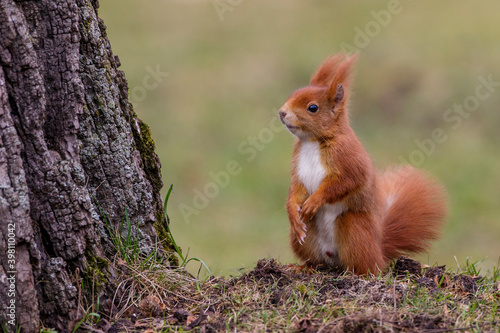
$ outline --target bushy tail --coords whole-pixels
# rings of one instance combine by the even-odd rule
[[[383,251],[386,258],[391,259],[396,258],[407,252],[423,252],[428,249],[431,240],[439,238],[441,229],[447,215],[447,201],[446,194],[442,186],[430,178],[424,173],[410,166],[387,170],[380,178],[382,190],[387,203],[384,220]]]

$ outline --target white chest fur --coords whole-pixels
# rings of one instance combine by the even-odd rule
[[[326,204],[319,209],[315,219],[317,231],[317,235],[315,240],[309,240],[316,243],[317,255],[327,264],[336,265],[336,247],[334,233],[334,227],[336,218],[345,211],[345,204],[342,202],[337,202],[333,204]],[[302,142],[298,159],[298,177],[300,181],[305,187],[310,195],[316,191],[326,175],[326,171],[321,162],[320,150],[318,142]],[[309,241],[306,235],[306,242]]]
[[[303,183],[310,195],[318,188],[326,174],[324,167],[321,163],[320,154],[319,144],[316,142],[307,141],[301,143],[298,161],[298,176],[299,180]]]

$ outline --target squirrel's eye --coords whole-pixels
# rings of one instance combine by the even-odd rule
[[[314,113],[318,111],[319,108],[318,105],[314,104],[310,104],[312,105],[308,106],[307,110],[310,112]]]

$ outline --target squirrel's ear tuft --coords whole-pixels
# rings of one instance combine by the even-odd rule
[[[330,57],[325,60],[311,77],[309,84],[313,86],[318,86],[329,87],[335,74],[336,68],[345,58],[344,54],[339,53]]]
[[[339,103],[346,100],[345,94],[348,94],[349,90],[353,77],[353,67],[357,59],[357,54],[355,54],[350,56],[343,61],[337,65],[332,76],[329,87],[329,95],[334,98],[335,103]]]

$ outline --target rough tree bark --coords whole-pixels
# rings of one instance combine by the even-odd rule
[[[118,59],[112,53],[103,22],[97,15],[98,2],[94,0],[0,0],[0,292],[1,322],[6,327],[15,328],[8,323],[14,313],[16,324],[26,332],[37,332],[41,324],[62,331],[68,330],[68,323],[79,316],[79,284],[83,278],[98,284],[101,309],[111,308],[111,271],[106,258],[113,250],[96,201],[110,216],[111,221],[119,224],[126,208],[131,221],[138,230],[141,247],[146,252],[160,238],[164,249],[170,249],[159,191],[162,186],[159,161],[147,126],[138,119],[128,100],[127,84]]]

